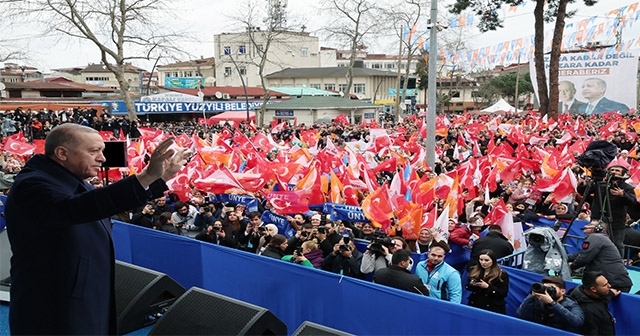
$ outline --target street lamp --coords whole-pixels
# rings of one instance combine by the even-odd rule
[[[250,119],[249,104],[247,90],[244,79],[241,72],[239,67],[231,55],[231,53],[228,54],[228,55],[235,67],[240,77],[244,92],[245,96],[246,110],[246,114],[247,124],[250,124]],[[245,70],[246,72],[246,67]]]

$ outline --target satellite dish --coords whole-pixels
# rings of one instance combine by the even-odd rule
[[[208,77],[206,78],[205,79],[205,84],[214,84],[216,82],[216,78],[214,77]]]
[[[200,99],[203,99],[204,97],[204,93],[202,91],[198,91],[198,92],[197,94]]]
[[[0,82],[0,90],[4,90],[6,87],[3,83]]]
[[[343,91],[340,91],[339,94],[341,97],[345,97],[343,96],[345,95]]]
[[[218,99],[222,99],[223,95],[220,91],[216,91],[215,93],[215,97]]]

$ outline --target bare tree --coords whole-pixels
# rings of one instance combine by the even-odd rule
[[[347,71],[347,84],[344,93],[344,98],[349,98],[349,94],[353,83],[353,70],[358,51],[365,48],[365,38],[370,35],[376,35],[381,27],[380,21],[381,11],[373,0],[324,0],[323,5],[328,13],[328,17],[331,18],[324,27],[330,38],[335,39],[348,45],[350,49],[350,54],[349,65]]]
[[[256,57],[251,57],[244,60],[239,60],[238,63],[250,63],[257,67],[261,85],[265,92],[263,99],[263,103],[256,115],[256,124],[261,127],[264,123],[264,116],[267,104],[270,99],[270,93],[267,87],[267,83],[265,78],[266,74],[267,65],[275,65],[282,68],[285,63],[280,60],[276,59],[274,54],[269,51],[274,47],[287,47],[287,39],[283,36],[291,31],[287,23],[286,5],[284,1],[272,0],[249,0],[243,4],[242,16],[238,16],[233,19],[239,22],[244,27],[247,36],[242,38],[244,41],[248,40]]]
[[[396,94],[395,115],[395,121],[399,120],[400,104],[405,101],[407,93],[408,84],[411,73],[411,64],[415,55],[421,54],[424,49],[423,43],[426,38],[425,34],[426,24],[422,27],[418,27],[418,23],[422,18],[423,9],[429,7],[425,1],[417,0],[404,0],[400,5],[390,7],[393,9],[387,13],[393,21],[395,26],[401,28],[397,30],[401,45],[401,51],[398,56],[399,60],[398,65],[406,50],[406,56],[407,62],[404,70],[402,88],[400,88],[400,81],[397,85],[398,89]],[[398,77],[400,77],[402,67],[398,66]],[[410,32],[405,36],[404,31],[405,26]]]
[[[180,52],[178,48],[174,48],[170,41],[182,35],[170,31],[166,25],[161,25],[160,22],[165,22],[161,16],[169,12],[164,0],[12,0],[9,9],[14,18],[19,17],[24,20],[39,20],[43,31],[88,41],[100,50],[101,61],[107,69],[115,75],[131,120],[136,118],[134,102],[129,93],[130,86],[125,76],[131,60],[142,59],[149,60],[162,51]]]

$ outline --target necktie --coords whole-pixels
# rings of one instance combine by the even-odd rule
[[[564,105],[564,109],[563,112],[564,114],[568,114],[569,112],[569,107],[567,103],[562,104]]]
[[[592,114],[593,110],[593,106],[592,104],[588,104],[586,110],[586,114],[588,115]]]

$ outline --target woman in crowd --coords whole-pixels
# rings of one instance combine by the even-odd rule
[[[474,307],[503,314],[506,314],[506,304],[505,299],[508,293],[509,287],[509,276],[507,272],[503,271],[497,263],[496,256],[493,250],[482,250],[479,256],[478,264],[470,269],[468,282],[466,286],[467,290],[472,292],[468,300],[468,305]]]
[[[280,234],[276,234],[270,238],[268,246],[265,249],[261,254],[261,255],[277,259],[281,259],[285,256],[285,252],[284,252],[288,245],[288,242],[285,236]]]

